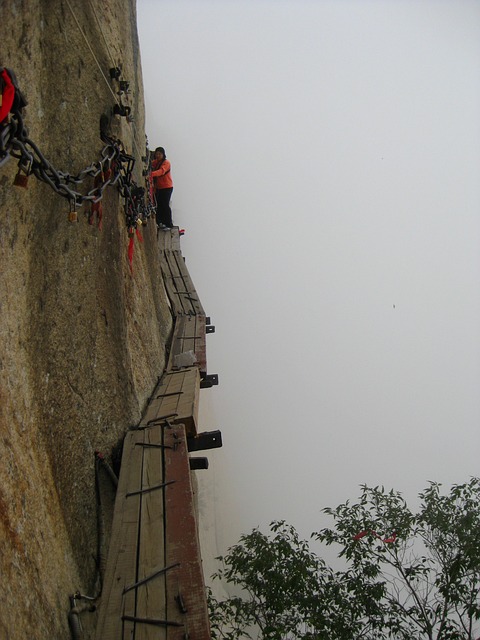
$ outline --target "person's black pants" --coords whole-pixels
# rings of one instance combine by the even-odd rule
[[[157,189],[155,192],[156,206],[156,221],[158,226],[162,224],[168,227],[173,227],[172,214],[170,206],[170,201],[173,190],[173,186],[172,188]]]

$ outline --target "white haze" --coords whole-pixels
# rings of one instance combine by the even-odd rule
[[[480,395],[480,9],[479,1],[247,0],[138,0],[138,12],[150,147],[165,145],[174,176],[173,220],[187,231],[181,246],[203,304],[217,329],[206,345],[210,373],[219,373],[220,386],[201,392],[202,430],[222,429],[224,449],[209,453],[210,470],[198,473],[207,556],[223,552],[244,533],[275,519],[285,519],[306,536],[326,523],[320,509],[357,497],[359,483],[398,488],[411,501],[430,479],[450,485],[478,474]]]

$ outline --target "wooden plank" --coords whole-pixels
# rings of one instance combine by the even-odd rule
[[[174,321],[174,325],[171,340],[169,356],[166,369],[168,371],[174,368],[175,357],[184,351],[182,338],[185,331],[185,322],[190,321],[191,317],[189,316],[177,316]]]
[[[183,302],[185,301],[177,295],[177,291],[175,287],[174,281],[171,277],[169,272],[168,265],[165,265],[163,259],[161,263],[162,271],[162,276],[164,281],[165,289],[171,305],[173,312],[175,316],[181,315],[185,315],[189,313],[189,309],[185,308]]]
[[[195,343],[195,352],[197,359],[197,365],[202,373],[207,373],[207,366],[206,343],[206,319],[205,315],[196,314],[195,319],[195,335],[202,337]]]
[[[157,418],[162,415],[161,411],[161,407],[162,399],[157,397],[165,393],[165,375],[159,379],[157,384],[153,392],[150,400],[142,418],[138,426],[144,427],[152,420]]]
[[[176,250],[180,251],[180,236],[178,227],[174,227],[166,231],[159,232],[158,236],[160,245],[162,249]]]
[[[169,485],[166,489],[166,563],[180,562],[178,570],[167,575],[167,611],[168,619],[183,623],[182,627],[170,628],[167,640],[183,640],[185,633],[196,640],[209,640],[210,634],[205,588],[197,526],[194,507],[193,493],[190,474],[185,430],[184,425],[177,425],[172,429],[166,429],[165,434],[165,444],[177,442],[177,449],[165,449],[165,480],[176,479],[175,484]],[[183,606],[179,607],[179,600]]]
[[[161,268],[166,292],[173,310],[175,316],[188,314],[191,308],[189,305],[185,306],[183,302],[189,302],[177,295],[176,276],[178,277],[178,273],[172,273],[171,267],[169,261],[170,252],[164,251],[161,257]]]
[[[181,391],[181,385],[178,380],[174,380],[174,385],[168,373],[161,378],[154,391],[151,399],[139,426],[146,427],[148,423],[158,418],[169,416],[172,421],[177,411],[178,397],[174,395],[168,396],[165,394],[174,394]]]
[[[175,421],[179,417],[179,403],[180,399],[185,392],[183,389],[183,385],[185,376],[184,370],[172,374],[170,372],[163,377],[164,383],[161,388],[158,400],[160,400],[159,409],[159,415],[172,415],[171,421]]]
[[[175,261],[177,270],[181,277],[185,291],[190,297],[190,301],[195,314],[206,315],[195,287],[192,279],[190,275],[184,259],[180,251],[172,251],[172,257]]]
[[[186,424],[189,436],[195,436],[197,432],[199,410],[200,388],[200,373],[198,367],[194,366],[176,371],[170,371],[161,378],[155,389],[151,400],[139,425],[143,430],[150,422],[169,416],[168,420],[173,424],[182,423]]]
[[[188,368],[183,370],[184,376],[181,389],[183,394],[178,396],[177,412],[178,416],[174,420],[175,425],[183,421],[189,436],[193,436],[197,433],[198,417],[198,409],[200,382],[200,375],[197,367]]]
[[[167,292],[174,310],[175,314],[186,315],[194,314],[195,310],[190,299],[190,295],[185,287],[183,277],[178,268],[178,263],[176,257],[176,252],[165,250],[162,255],[161,266]]]
[[[164,488],[158,488],[142,494],[141,500],[140,519],[138,577],[138,581],[146,580],[165,566],[164,511]],[[137,587],[137,601],[136,614],[138,618],[155,619],[166,619],[166,574],[159,574]],[[164,482],[163,461],[163,448],[152,446],[143,448],[143,466],[142,489],[147,489],[160,486]],[[162,640],[167,638],[167,632],[166,628],[136,623],[135,640]],[[152,445],[163,445],[162,433],[164,429],[159,426],[145,430],[145,443]]]
[[[175,319],[167,370],[171,370],[175,369],[175,356],[191,350],[195,353],[196,359],[196,364],[202,372],[206,373],[207,369],[206,354],[206,321],[205,316],[198,315],[192,316],[180,316]]]
[[[169,372],[164,375],[156,388],[149,406],[140,424],[141,427],[146,427],[149,422],[161,417],[170,416],[169,420],[172,424],[185,423],[190,437],[197,433],[199,402],[200,378],[199,368],[194,366],[176,371]]]
[[[173,227],[175,228],[170,231],[171,237],[171,249],[173,250],[180,251],[181,249],[179,228],[177,227]]]
[[[127,496],[127,494],[140,488],[142,479],[142,468],[143,450],[136,444],[144,441],[144,432],[132,431],[125,436],[121,470],[115,504],[111,538],[99,612],[96,634],[97,640],[117,640],[130,637],[129,632],[133,628],[131,623],[122,623],[122,615],[135,615],[135,594],[131,592],[124,595],[123,591],[126,586],[135,582],[137,574],[137,550],[140,504],[140,496]]]
[[[165,250],[162,255],[161,265],[166,289],[172,305],[176,314],[195,315],[206,315],[182,255],[180,251]]]

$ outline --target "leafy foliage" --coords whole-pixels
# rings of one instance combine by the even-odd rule
[[[271,523],[269,537],[256,529],[241,538],[222,560],[224,566],[215,577],[238,588],[238,595],[219,602],[210,596],[212,635],[214,639],[238,640],[242,638],[322,640],[476,640],[480,627],[480,479],[472,478],[468,483],[453,486],[449,494],[441,495],[439,483],[432,483],[421,493],[418,513],[412,513],[400,493],[380,487],[361,486],[361,494],[356,504],[345,503],[323,511],[333,518],[333,526],[312,535],[315,539],[327,545],[339,545],[339,555],[346,564],[346,569],[336,572],[311,551],[308,542],[300,540],[294,528],[282,521]]]
[[[271,524],[272,538],[268,537],[257,529],[241,537],[239,544],[230,549],[225,558],[220,558],[225,566],[214,576],[240,588],[247,597],[233,597],[223,602],[217,602],[210,596],[211,607],[213,614],[212,635],[217,638],[250,638],[255,630],[260,630],[261,637],[275,640],[287,637],[304,637],[303,632],[309,628],[312,612],[318,605],[325,566],[322,560],[312,553],[307,542],[300,540],[294,528],[282,521]],[[218,622],[230,624],[230,631],[222,631]]]

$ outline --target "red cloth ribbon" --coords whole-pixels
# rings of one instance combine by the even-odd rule
[[[128,259],[131,273],[133,274],[133,264],[134,244],[134,235],[133,233],[130,237],[129,241],[128,250]]]
[[[395,542],[397,536],[396,532],[393,532],[392,536],[389,537],[382,540],[385,543],[391,543]]]
[[[378,539],[387,544],[395,542],[397,536],[397,532],[393,532],[391,536],[386,538],[383,538],[376,532],[372,530],[365,530],[356,534],[353,539],[356,541],[359,540],[364,537],[368,534],[370,533]]]
[[[358,540],[362,538],[368,534],[370,532],[368,531],[361,531],[355,535],[353,539],[356,540]]]
[[[5,84],[2,95],[2,104],[0,108],[0,123],[2,123],[7,117],[11,110],[13,103],[15,95],[15,89],[13,84],[9,75],[5,69],[3,69],[1,75],[1,76]]]
[[[103,227],[103,208],[102,201],[100,200],[97,202],[93,202],[91,206],[91,212],[87,222],[91,225],[95,224],[94,223],[95,213],[97,217],[97,221],[98,229],[101,231]],[[98,189],[98,195],[101,196],[101,189],[106,182],[110,179],[112,172],[111,168],[109,168],[104,171],[99,172],[94,179],[94,187]]]
[[[91,208],[91,212],[87,222],[91,225],[95,224],[94,223],[94,218],[96,213],[97,219],[98,228],[101,232],[103,225],[103,209],[101,201],[92,203]]]

